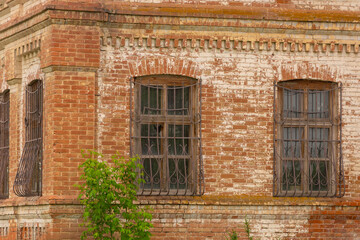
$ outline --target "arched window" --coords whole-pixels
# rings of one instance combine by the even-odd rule
[[[293,80],[275,84],[274,91],[274,196],[309,196],[318,197],[343,196],[344,192],[344,181],[341,146],[341,85],[336,83],[310,80]]]
[[[43,133],[42,126],[43,94],[43,83],[39,80],[34,80],[26,87],[25,110],[25,143],[14,183],[14,191],[16,195],[24,197],[27,196],[37,196],[41,195],[42,182],[41,184],[42,176],[42,145]]]
[[[9,177],[9,120],[10,98],[10,91],[6,89],[0,96],[0,199],[8,198],[9,194],[9,183],[8,185]]]
[[[139,173],[139,177],[143,178],[144,183],[139,186],[139,195],[198,195],[203,193],[203,178],[201,144],[201,95],[201,82],[195,79],[181,76],[161,75],[153,76],[137,77],[131,81],[131,92],[132,92],[130,105],[131,115],[130,127],[131,141],[131,156],[138,156],[143,168]]]

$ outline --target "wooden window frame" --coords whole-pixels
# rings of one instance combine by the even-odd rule
[[[320,197],[343,196],[344,192],[344,186],[341,149],[341,86],[339,87],[337,83],[312,80],[292,80],[274,84],[274,91],[274,196],[293,196]],[[303,138],[299,140],[301,145],[300,158],[289,157],[289,158],[284,157],[284,129],[290,127],[303,129]],[[329,93],[328,104],[328,117],[311,118],[308,109],[310,91],[324,91]],[[302,93],[302,99],[300,109],[300,117],[293,116],[289,117],[288,113],[284,109],[284,90]],[[326,181],[327,190],[320,190],[321,186],[320,182],[318,191],[314,188],[313,182],[310,175],[312,162],[314,162],[319,166],[320,162],[327,162],[329,167],[325,168],[327,172]],[[299,160],[300,166],[301,183],[297,189],[296,180],[295,176],[292,180],[287,180],[286,185],[291,181],[295,186],[290,190],[290,186],[283,188],[283,167],[287,162],[291,160],[295,169],[295,162]],[[323,144],[324,140],[328,142],[326,149],[328,155],[323,158],[315,158],[311,157],[310,148],[310,142]],[[317,140],[311,139],[309,134],[311,128],[324,128],[329,129],[328,135],[328,139]],[[320,180],[321,170],[315,173]],[[289,141],[298,141],[294,139]],[[294,170],[294,176],[296,171]]]
[[[202,172],[200,161],[202,161],[201,154],[201,135],[200,127],[201,121],[199,97],[200,88],[198,80],[189,77],[169,75],[155,75],[133,78],[133,84],[134,98],[133,115],[130,128],[131,130],[131,137],[132,155],[139,157],[140,163],[143,163],[144,159],[156,159],[158,161],[160,181],[157,188],[153,182],[148,188],[140,184],[138,194],[142,195],[198,195],[202,187],[203,178],[199,177]],[[173,87],[180,88],[189,88],[189,101],[187,114],[168,114],[172,111],[180,111],[168,107],[168,90]],[[161,110],[153,110],[159,114],[145,113],[141,111],[141,86],[156,88],[161,89],[161,98]],[[141,139],[150,137],[141,135],[141,125],[149,126],[154,125],[162,126],[159,136],[155,137],[160,147],[158,155],[143,155]],[[176,167],[183,158],[184,170],[186,176],[185,183],[183,185],[177,176],[176,187],[171,187],[170,169],[169,168],[170,160],[172,158]],[[170,155],[169,150],[169,140],[175,141],[179,139],[183,139],[188,141],[188,154],[185,155],[181,154]],[[182,126],[182,137],[176,137],[175,130],[176,126]],[[169,126],[174,125],[174,136],[169,136]],[[189,136],[185,137],[184,126],[189,126]],[[173,171],[179,171],[176,175],[180,173],[179,169]],[[181,189],[180,185],[185,186]],[[139,176],[141,175],[141,171],[139,171]],[[175,144],[174,149],[178,146]],[[184,97],[184,89],[182,97]],[[188,168],[184,167],[188,164]]]

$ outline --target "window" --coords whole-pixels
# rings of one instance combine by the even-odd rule
[[[35,80],[29,84],[26,88],[25,111],[25,143],[19,165],[14,184],[14,191],[16,195],[24,197],[25,196],[36,196],[41,195],[42,162],[42,136],[43,138],[42,129],[43,91],[43,85],[41,80]]]
[[[131,154],[139,157],[139,160],[143,167],[139,172],[139,177],[144,178],[144,183],[139,186],[139,195],[198,195],[203,193],[203,179],[201,145],[201,117],[200,113],[201,103],[201,82],[191,78],[185,77],[165,75],[158,76],[153,76],[139,77],[131,81],[131,100],[130,104],[131,114],[130,128],[131,142]]]
[[[275,84],[274,91],[274,165],[274,196],[310,196],[327,197],[334,196],[341,197],[344,193],[344,180],[341,147],[341,88],[335,83],[321,81],[301,80],[294,80]]]
[[[3,92],[0,96],[0,199],[8,198],[9,194],[9,187],[8,183],[9,171],[9,112],[10,106],[9,95],[10,95],[8,90]]]

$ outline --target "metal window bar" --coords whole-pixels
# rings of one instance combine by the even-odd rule
[[[201,80],[187,78],[183,81],[175,80],[170,76],[164,81],[154,81],[144,78],[138,79],[130,78],[130,149],[131,155],[139,157],[139,163],[143,165],[143,169],[138,170],[139,178],[141,178],[146,182],[139,185],[138,195],[170,195],[174,196],[185,195],[202,195],[204,192],[204,179],[201,146]]]
[[[43,101],[43,85],[41,80],[34,81],[26,87],[25,112],[25,143],[15,179],[13,188],[16,195],[23,197],[32,196],[40,196],[42,188],[42,138],[43,134],[42,125]]]
[[[341,124],[342,98],[342,85],[332,84],[327,83],[330,87],[319,90],[309,89],[293,89],[287,88],[280,84],[274,83],[274,155],[273,195],[277,197],[342,197],[345,193],[345,185],[343,164],[342,157]]]
[[[10,95],[8,90],[1,94],[0,101],[0,199],[8,198],[9,194],[9,186],[8,182],[9,174],[9,123]]]

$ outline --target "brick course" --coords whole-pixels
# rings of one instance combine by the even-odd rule
[[[182,75],[202,80],[202,139],[205,179],[205,195],[195,197],[139,197],[139,204],[153,207],[153,239],[224,239],[228,231],[236,229],[245,240],[244,218],[249,218],[252,236],[262,239],[360,239],[360,155],[360,87],[358,62],[360,22],[358,1],[314,1],[284,0],[202,1],[184,0],[177,3],[170,1],[99,1],[24,1],[0,1],[0,74],[1,90],[10,89],[10,198],[0,201],[0,239],[32,239],[30,235],[35,232],[37,239],[79,239],[82,230],[80,226],[82,209],[77,198],[78,190],[74,187],[80,180],[81,149],[96,149],[108,156],[117,152],[126,158],[129,154],[129,109],[130,95],[129,82],[131,77],[161,74]],[[343,154],[346,182],[346,195],[342,198],[272,198],[273,178],[273,82],[292,79],[314,79],[343,83],[343,128],[342,134]],[[43,193],[41,197],[21,198],[14,195],[12,188],[24,141],[24,87],[35,78],[44,81],[44,128]]]

